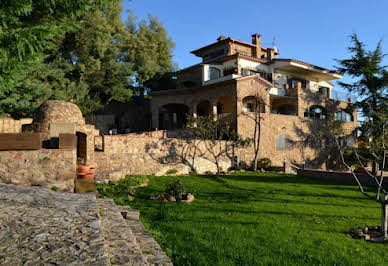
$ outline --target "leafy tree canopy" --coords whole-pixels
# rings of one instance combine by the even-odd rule
[[[351,46],[347,48],[350,53],[350,58],[341,60],[337,60],[338,64],[337,70],[348,75],[352,78],[353,82],[349,83],[343,82],[339,84],[349,91],[359,96],[359,100],[355,103],[362,115],[362,117],[359,129],[364,139],[373,139],[369,146],[373,152],[381,151],[381,143],[383,131],[382,127],[388,120],[388,75],[387,66],[383,64],[384,56],[381,47],[381,40],[377,45],[375,49],[370,51],[366,50],[364,43],[360,41],[357,35],[353,34],[351,37]]]
[[[113,100],[124,102],[130,100],[133,91],[140,93],[153,85],[149,81],[173,70],[172,55],[173,43],[168,37],[166,31],[158,19],[150,16],[148,20],[138,22],[131,12],[125,24],[121,20],[122,9],[119,0],[111,0],[49,1],[42,0],[38,1],[2,1],[0,7],[0,114],[9,114],[15,117],[31,116],[33,111],[46,99],[56,99],[70,101],[79,105],[84,114],[93,112]]]

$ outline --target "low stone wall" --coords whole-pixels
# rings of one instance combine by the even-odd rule
[[[203,158],[195,157],[193,162],[192,157],[185,155],[186,148],[180,145],[183,143],[176,139],[170,138],[163,138],[140,136],[136,134],[129,134],[125,135],[105,135],[102,142],[104,143],[103,152],[95,152],[96,179],[101,180],[116,180],[122,178],[126,175],[131,174],[149,174],[162,175],[172,169],[176,169],[178,174],[188,174],[193,167],[200,173],[203,173],[207,171],[216,172],[216,167],[214,163]],[[220,165],[223,170],[227,170],[231,165],[231,159],[225,157],[220,160]]]
[[[21,133],[22,131],[22,125],[27,124],[31,124],[32,122],[32,118],[26,118],[18,120],[6,117],[2,117],[4,118],[0,118],[0,133]]]
[[[351,172],[326,171],[309,169],[298,169],[297,172],[298,175],[309,177],[320,180],[324,180],[336,182],[344,184],[358,185],[357,184]],[[369,176],[366,174],[357,174],[357,176],[361,184],[367,186],[375,186],[376,184],[374,180]],[[383,182],[383,186],[386,186],[388,183],[388,176],[385,176]]]
[[[23,151],[0,151],[0,182],[21,185],[25,185],[40,186],[52,189],[54,186],[60,191],[74,192],[74,180],[76,176],[76,150],[52,149],[39,149],[41,150]]]

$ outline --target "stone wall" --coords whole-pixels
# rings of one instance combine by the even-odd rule
[[[6,117],[2,117],[4,118],[0,118],[0,133],[21,133],[22,131],[22,127],[24,124],[28,124],[32,123],[32,118],[26,118],[18,120]]]
[[[25,185],[40,186],[52,189],[53,187],[57,187],[59,191],[64,191],[73,192],[74,188],[74,180],[76,176],[76,150],[42,149],[39,150],[27,151],[0,151],[0,182],[21,185]]]
[[[199,173],[203,173],[207,171],[216,172],[216,167],[214,163],[205,159],[196,157],[193,164],[192,157],[184,155],[187,150],[182,146],[183,142],[177,139],[171,138],[164,138],[141,136],[134,134],[129,134],[125,135],[114,135],[103,136],[103,152],[95,152],[96,179],[101,180],[116,180],[122,178],[126,175],[131,174],[147,174],[164,175],[168,170],[176,168],[178,174],[188,174],[193,166]],[[231,160],[228,158],[222,158],[220,164],[223,170],[227,170],[231,165]]]

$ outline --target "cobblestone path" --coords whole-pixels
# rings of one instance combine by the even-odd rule
[[[169,259],[154,240],[146,232],[138,217],[138,212],[129,209],[129,207],[117,206],[109,199],[97,199],[93,193],[83,194],[61,193],[38,187],[28,187],[0,184],[0,265],[112,265],[116,264],[123,265],[172,265]],[[141,244],[148,241],[154,243],[145,251]],[[144,230],[144,234],[133,233]]]

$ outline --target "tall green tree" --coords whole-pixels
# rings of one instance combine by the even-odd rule
[[[34,87],[38,81],[32,82],[31,86],[27,88],[25,83],[31,72],[38,69],[41,65],[45,57],[43,51],[52,48],[53,40],[62,36],[67,32],[74,29],[80,25],[78,18],[87,12],[110,0],[90,0],[68,1],[53,0],[49,1],[43,0],[3,0],[0,4],[0,114],[8,113],[17,116],[21,116],[28,115],[35,107],[41,103],[39,101],[45,92],[43,88]]]
[[[381,151],[381,130],[383,124],[387,121],[388,113],[388,74],[387,67],[383,62],[385,55],[382,51],[381,46],[381,40],[377,45],[375,49],[371,51],[366,50],[364,43],[360,41],[357,35],[353,34],[351,37],[352,46],[347,48],[351,56],[349,59],[337,60],[338,64],[337,70],[347,75],[351,78],[352,82],[339,82],[340,85],[348,91],[359,96],[355,104],[361,114],[361,120],[359,129],[365,139],[373,138],[374,140],[371,144],[373,149]]]
[[[94,10],[85,14],[82,18],[83,23],[80,29],[65,34],[64,38],[60,40],[56,43],[55,48],[50,51],[46,61],[46,67],[53,69],[44,78],[51,88],[51,93],[50,98],[71,101],[79,105],[84,114],[95,111],[111,101],[115,100],[124,102],[130,99],[132,92],[131,88],[132,81],[131,77],[134,73],[132,64],[124,61],[122,50],[122,45],[126,33],[122,22],[120,14],[122,10],[120,3],[109,3],[98,10]]]
[[[127,32],[125,45],[123,46],[125,55],[125,61],[129,62],[133,65],[135,73],[134,76],[136,84],[136,91],[138,95],[143,95],[145,91],[159,88],[162,86],[174,86],[174,76],[172,72],[177,70],[177,66],[172,62],[172,51],[175,45],[171,39],[169,38],[166,30],[162,24],[157,18],[150,15],[147,20],[143,20],[138,23],[136,17],[130,12],[125,24],[125,28]]]
[[[388,239],[388,230],[387,226],[388,216],[388,190],[383,187],[384,173],[384,168],[386,164],[388,151],[388,75],[387,66],[383,64],[384,56],[381,47],[381,40],[377,45],[375,49],[371,51],[367,50],[356,34],[352,34],[351,39],[352,44],[348,49],[351,55],[349,59],[337,60],[338,64],[337,70],[350,76],[352,79],[352,83],[339,83],[348,91],[358,95],[358,99],[355,104],[362,116],[359,122],[359,131],[364,142],[364,148],[354,148],[350,149],[360,165],[371,179],[376,188],[375,193],[364,190],[362,184],[345,158],[344,153],[345,147],[341,143],[340,135],[335,139],[344,165],[352,172],[362,194],[368,198],[381,203],[382,213],[382,219],[381,228],[383,236],[382,240]],[[373,161],[373,167],[372,171],[366,167],[368,161]],[[383,196],[379,197],[382,192]]]
[[[154,17],[139,22],[130,14],[125,25],[121,19],[122,8],[119,0],[93,0],[71,1],[42,1],[26,2],[8,1],[11,8],[0,5],[0,18],[5,26],[0,26],[0,114],[9,114],[15,117],[29,116],[46,99],[56,99],[70,101],[77,104],[85,114],[93,112],[113,100],[125,102],[130,100],[133,90],[143,96],[144,91],[155,86],[163,86],[157,80],[173,70],[172,55],[173,44],[162,24]],[[10,9],[12,13],[11,20],[5,15]]]

